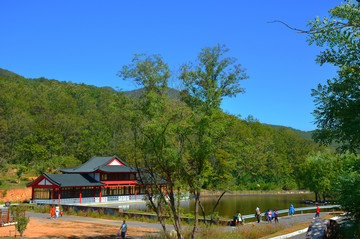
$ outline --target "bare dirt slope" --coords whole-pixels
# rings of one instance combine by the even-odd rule
[[[0,201],[6,202],[9,201],[20,201],[29,200],[31,199],[31,195],[32,189],[30,188],[26,188],[24,189],[17,189],[7,190],[6,195],[7,196],[3,197],[2,198],[3,192],[1,189],[0,194]]]

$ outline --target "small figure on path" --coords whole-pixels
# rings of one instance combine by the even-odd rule
[[[276,209],[275,208],[274,215],[275,223],[279,223],[278,218],[278,213]]]
[[[289,211],[290,215],[294,215],[295,211],[295,209],[293,205],[291,203],[290,209],[289,207]]]
[[[238,211],[237,220],[238,224],[239,224],[243,225],[243,221],[241,213]]]
[[[61,218],[63,215],[63,209],[61,209],[60,214]]]
[[[127,225],[125,220],[124,219],[123,223],[120,228],[121,236],[122,239],[125,239],[125,237],[127,229]]]
[[[315,219],[315,218],[320,216],[320,207],[318,206],[317,205],[316,212],[314,219]]]
[[[55,216],[55,209],[53,205],[50,211],[50,217],[52,220]]]
[[[255,217],[257,218],[258,224],[260,221],[261,217],[261,213],[259,207],[257,207],[256,210]]]
[[[266,211],[268,222],[271,223],[272,219],[272,212],[269,208],[267,212]]]
[[[55,218],[58,218],[59,216],[60,211],[59,206],[56,206],[55,214]]]

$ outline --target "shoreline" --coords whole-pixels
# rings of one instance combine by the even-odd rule
[[[271,190],[267,191],[263,190],[256,191],[258,190],[252,190],[250,191],[229,191],[224,194],[224,196],[238,196],[257,195],[304,195],[311,194],[313,193],[305,190],[291,190],[287,191],[283,190]],[[205,197],[210,196],[219,196],[224,192],[222,191],[212,191],[204,190],[203,192],[202,190],[201,196]]]

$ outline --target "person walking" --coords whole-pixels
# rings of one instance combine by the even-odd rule
[[[257,207],[256,210],[255,217],[257,218],[258,224],[260,221],[261,217],[261,213],[259,207]]]
[[[273,217],[272,212],[269,208],[267,212],[268,222],[271,223],[272,219],[272,215]]]
[[[295,211],[295,209],[293,205],[291,203],[291,205],[289,209],[289,213],[290,215],[294,215]]]
[[[50,211],[50,217],[52,220],[55,216],[55,209],[53,205]]]
[[[55,218],[58,218],[59,216],[60,211],[59,206],[56,206],[55,214]]]
[[[317,219],[315,218],[320,216],[320,207],[318,206],[317,205],[316,212],[314,219]]]
[[[238,223],[238,224],[243,225],[243,221],[241,213],[238,211],[237,219]]]
[[[278,218],[278,213],[276,209],[275,209],[274,213],[274,217],[275,223],[279,223]]]
[[[121,232],[121,238],[124,239],[125,239],[125,237],[127,230],[127,225],[125,220],[124,220],[122,225],[121,226],[119,231]]]

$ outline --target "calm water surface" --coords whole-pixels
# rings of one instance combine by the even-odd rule
[[[221,200],[219,204],[216,209],[220,216],[231,217],[236,214],[237,211],[239,211],[244,215],[256,213],[255,212],[256,207],[259,207],[261,212],[265,212],[267,209],[278,210],[285,209],[289,208],[292,203],[295,208],[300,207],[304,207],[305,205],[300,203],[303,199],[307,199],[314,200],[314,194],[289,194],[287,195],[250,195],[228,196],[224,196]],[[214,205],[215,205],[218,198],[213,196],[209,197],[202,197],[201,202],[205,209],[205,214],[210,214]],[[188,208],[184,208],[186,212],[193,211],[194,209],[194,200],[191,200]]]
[[[255,212],[255,208],[258,207],[260,208],[261,212],[265,212],[267,209],[278,210],[290,208],[290,204],[293,204],[295,208],[300,207],[304,207],[305,205],[300,203],[302,199],[307,199],[314,200],[314,194],[287,194],[285,195],[249,195],[223,196],[219,204],[216,209],[220,216],[232,218],[239,210],[243,215],[252,214]],[[103,205],[109,207],[123,208],[126,212],[127,209],[135,209],[144,211],[148,210],[145,203],[133,203],[129,204],[115,204]],[[218,197],[214,196],[203,196],[200,200],[205,209],[207,215],[211,213],[213,207],[216,203]],[[185,213],[192,213],[194,209],[194,200],[181,201],[181,206],[184,210]]]

